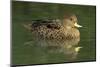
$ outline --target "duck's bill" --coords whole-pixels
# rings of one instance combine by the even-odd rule
[[[76,23],[75,24],[74,23],[75,27],[82,27],[82,26]]]

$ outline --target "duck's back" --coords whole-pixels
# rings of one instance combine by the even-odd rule
[[[31,30],[34,35],[40,37],[41,38],[54,39],[70,39],[68,40],[79,37],[79,31],[78,30],[73,28],[73,29],[70,30],[64,29],[62,25],[60,24],[62,23],[58,23],[61,21],[55,20],[38,20],[34,21],[31,25]]]
[[[51,39],[56,38],[57,34],[55,37],[54,35],[58,33],[58,30],[59,32],[61,28],[61,24],[59,23],[55,23],[52,21],[43,21],[42,19],[42,21],[38,23],[37,21],[37,23],[33,23],[31,26],[32,30],[32,33],[36,34],[42,38],[53,38]]]

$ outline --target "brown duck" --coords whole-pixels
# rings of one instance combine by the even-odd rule
[[[26,27],[28,29],[37,37],[45,39],[55,39],[60,40],[65,39],[69,40],[73,39],[80,38],[80,33],[78,29],[76,28],[81,27],[83,26],[77,24],[78,21],[76,15],[68,15],[64,17],[62,18],[64,19],[47,19],[43,20],[45,19],[38,20],[34,20],[32,24],[24,25],[24,27]]]

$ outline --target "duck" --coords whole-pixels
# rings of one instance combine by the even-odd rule
[[[76,15],[74,14],[70,14],[63,17],[64,18],[56,19],[43,19],[33,20],[31,24],[30,24],[25,25],[24,23],[24,27],[31,31],[33,35],[39,38],[44,39],[49,39],[64,40],[69,40],[73,39],[80,38],[80,33],[78,29],[78,28],[82,27],[82,26],[78,24],[78,20]]]

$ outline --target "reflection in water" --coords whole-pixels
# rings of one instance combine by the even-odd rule
[[[72,61],[76,59],[79,51],[81,47],[78,46],[78,44],[80,40],[80,38],[68,40],[58,40],[54,39],[50,40],[37,38],[34,38],[34,40],[30,42],[27,42],[27,44],[35,45],[31,43],[34,41],[36,43],[36,47],[37,45],[39,49],[40,48],[46,49],[44,50],[51,54],[60,54],[60,53],[65,55],[67,60],[68,60]],[[48,55],[44,56],[46,60],[46,56]]]
[[[40,40],[39,38],[40,43],[39,41],[39,45],[43,46],[41,47],[46,47],[50,50],[47,51],[52,52],[63,53],[68,57],[66,58],[75,59],[79,51],[80,48],[82,48],[77,46],[79,42],[79,39],[67,40],[59,40],[61,41],[57,40]]]

